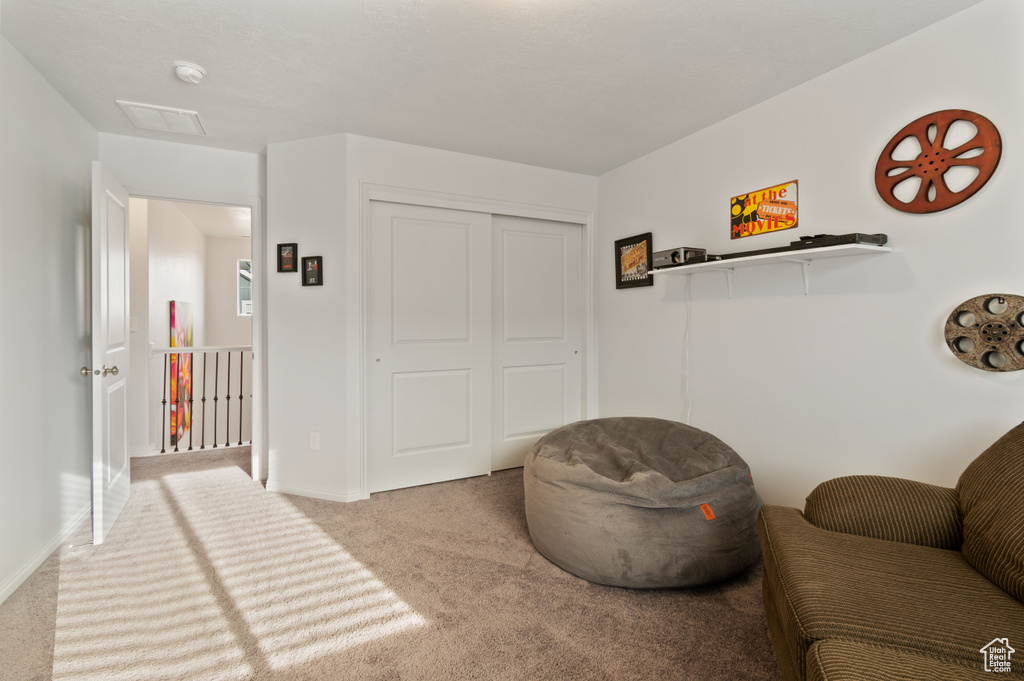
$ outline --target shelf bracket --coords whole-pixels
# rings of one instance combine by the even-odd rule
[[[804,291],[805,296],[809,294],[809,271],[812,260],[808,259],[788,258],[782,258],[783,261],[796,263],[802,265],[802,271]]]
[[[733,298],[733,286],[734,268],[722,267],[714,267],[710,268],[706,268],[705,271],[720,271],[725,273],[727,279],[728,295],[729,300]]]

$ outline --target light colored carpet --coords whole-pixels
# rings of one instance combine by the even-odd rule
[[[759,566],[722,585],[702,589],[638,591],[594,585],[560,570],[537,553],[530,542],[523,509],[522,471],[378,494],[366,501],[343,504],[270,493],[248,476],[247,451],[179,454],[133,460],[132,498],[105,544],[61,549],[0,607],[0,679],[96,681],[179,679],[359,679],[613,679],[778,680],[761,603]],[[89,539],[85,527],[72,543]]]

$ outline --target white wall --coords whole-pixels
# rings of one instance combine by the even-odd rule
[[[252,317],[237,315],[237,260],[252,258],[249,239],[205,237],[205,324],[206,344],[210,346],[234,346],[251,344],[252,334]]]
[[[268,146],[267,163],[268,268],[275,269],[273,245],[297,241],[299,254],[324,256],[324,287],[301,287],[298,274],[270,274],[268,298],[270,308],[269,353],[273,358],[269,376],[271,472],[267,488],[328,498],[357,499],[363,496],[360,462],[360,386],[361,244],[362,196],[368,186],[386,186],[506,205],[509,211],[543,208],[591,215],[597,206],[597,178],[346,134]],[[321,450],[315,453],[308,450],[309,431],[319,431]]]
[[[170,347],[170,301],[191,303],[193,315],[193,346],[206,345],[205,314],[206,236],[171,202],[150,199],[148,212],[149,260],[149,329],[151,341],[158,347]]]
[[[600,177],[601,238],[597,245],[601,415],[643,414],[683,420],[687,410],[687,382],[693,425],[712,431],[732,446],[750,463],[758,490],[767,502],[799,506],[816,483],[834,476],[859,473],[905,476],[951,486],[968,462],[1023,417],[1024,373],[988,373],[963,365],[944,347],[943,324],[955,305],[988,292],[1024,293],[1024,232],[1019,223],[1019,199],[1024,180],[1024,6],[1014,0],[990,0]],[[956,207],[933,215],[911,215],[887,207],[874,190],[873,167],[884,145],[904,125],[924,114],[954,107],[985,114],[1001,131],[1004,153],[993,179],[975,197]],[[653,230],[655,250],[685,245],[706,247],[711,254],[784,245],[804,234],[887,233],[894,254],[816,262],[811,267],[810,295],[804,297],[799,265],[776,265],[736,271],[734,300],[728,299],[724,274],[658,275],[653,288],[614,290],[611,252],[614,239]],[[797,229],[729,242],[729,197],[798,178],[801,223]],[[689,380],[686,375],[687,283],[691,283]]]
[[[328,499],[347,496],[346,461],[346,380],[347,327],[353,322],[347,303],[345,279],[346,243],[346,135],[338,135],[267,146],[267,252],[265,264],[268,275],[268,354],[272,359],[268,371],[269,488]],[[298,256],[323,255],[323,286],[302,288],[299,273],[276,273],[276,243],[298,243]],[[321,432],[320,450],[314,453],[308,450],[309,431]]]
[[[143,195],[152,192],[163,198],[170,193],[200,200],[208,197],[245,199],[264,196],[265,180],[265,166],[262,155],[105,133],[99,133],[100,159],[132,194]]]
[[[0,38],[0,195],[0,371],[5,389],[0,397],[0,464],[0,602],[4,599],[89,515],[91,460],[90,382],[79,375],[79,369],[89,364],[90,335],[87,300],[89,295],[88,261],[91,214],[90,163],[98,154],[98,135],[4,39]]]

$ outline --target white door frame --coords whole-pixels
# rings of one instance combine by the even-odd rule
[[[359,254],[358,265],[348,271],[348,282],[359,307],[357,333],[349,335],[357,345],[357,352],[349,353],[348,375],[359,377],[350,388],[348,422],[355,425],[358,459],[359,498],[369,498],[367,434],[369,425],[366,408],[369,387],[366,374],[369,358],[368,318],[369,308],[368,292],[370,215],[370,201],[378,201],[495,214],[578,224],[583,228],[582,276],[584,317],[583,351],[584,355],[582,410],[584,419],[596,417],[597,401],[596,369],[597,357],[593,286],[594,218],[591,212],[566,209],[487,198],[414,189],[364,182],[360,182],[360,192],[358,244],[350,244]]]
[[[247,207],[251,209],[251,233],[250,237],[253,281],[252,295],[253,299],[252,340],[254,359],[252,369],[252,444],[251,449],[253,480],[266,481],[268,472],[266,379],[267,373],[266,287],[267,282],[265,226],[263,216],[263,199],[257,197],[205,194],[167,189],[125,185],[130,197],[134,198]]]

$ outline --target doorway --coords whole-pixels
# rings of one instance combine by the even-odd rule
[[[252,445],[252,476],[258,480],[265,478],[265,458],[262,454],[263,404],[261,363],[252,361],[260,349],[263,324],[262,307],[263,274],[258,203],[244,204],[174,197],[132,195],[128,205],[131,225],[131,334],[132,370],[129,386],[129,449],[134,456]],[[171,352],[184,345],[193,348],[191,353]]]

